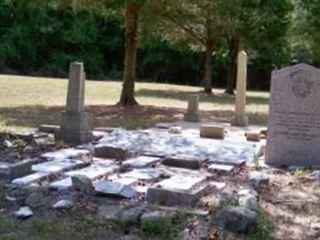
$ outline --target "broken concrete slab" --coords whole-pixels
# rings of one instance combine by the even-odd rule
[[[164,180],[156,184],[148,189],[146,198],[148,203],[155,204],[170,206],[175,206],[194,207],[198,201],[206,192],[210,190],[210,185],[205,182],[205,177],[198,175],[193,175],[186,176],[180,175],[176,175],[172,177]]]
[[[22,177],[28,175],[32,173],[31,166],[40,162],[41,162],[41,160],[36,158],[37,159],[27,159],[23,160],[20,162],[14,163],[0,162],[0,181],[1,179],[6,180],[13,180],[13,179]]]
[[[131,178],[139,180],[147,180],[147,181],[159,179],[161,177],[167,176],[165,175],[167,174],[163,171],[158,169],[152,168],[146,168],[142,169],[135,169],[126,173],[121,174],[120,177],[125,178]]]
[[[135,190],[131,187],[130,186],[106,180],[101,180],[103,181],[98,182],[95,187],[95,191],[99,194],[116,197],[127,198],[129,199],[134,197],[136,194]]]
[[[129,156],[129,152],[125,149],[120,147],[116,147],[102,144],[97,144],[99,145],[96,145],[94,150],[95,154],[95,157],[102,158],[109,158],[113,159],[122,160],[128,157]]]
[[[40,181],[50,176],[51,174],[52,173],[41,172],[37,172],[32,174],[31,174],[21,178],[17,178],[12,181],[13,184],[21,186],[25,186],[30,184],[33,183]]]
[[[235,168],[236,167],[232,165],[216,164],[210,164],[207,169],[210,172],[224,174],[229,174],[233,172]]]
[[[239,141],[232,141],[228,139],[223,140],[219,140],[187,136],[174,135],[164,132],[128,131],[120,129],[108,135],[99,141],[99,144],[111,146],[114,148],[119,148],[144,155],[153,156],[185,155],[202,159],[207,159],[212,162],[237,165],[247,161],[253,161],[257,153],[259,153],[263,144],[262,143],[258,143]]]
[[[122,165],[128,166],[130,168],[146,168],[151,166],[155,164],[161,160],[162,159],[158,157],[144,156],[140,156],[138,157],[129,159],[122,162]]]
[[[164,165],[169,166],[181,168],[195,169],[199,169],[201,168],[204,161],[204,160],[194,157],[192,157],[184,155],[174,155],[172,156],[168,156],[163,159],[161,163]]]
[[[68,149],[64,149],[52,152],[42,154],[41,157],[42,159],[46,159],[48,161],[56,160],[61,159],[71,159],[86,160],[90,160],[91,158],[91,154],[89,150],[85,149],[79,149],[72,148]]]
[[[89,162],[81,161],[83,160],[67,159],[57,159],[59,160],[55,160],[43,163],[32,165],[32,171],[38,172],[55,173],[56,173],[68,170],[73,169],[77,167],[85,166],[89,164]]]
[[[115,165],[115,161],[107,159],[102,159],[94,158],[93,161],[90,166],[81,169],[69,171],[64,174],[67,176],[83,175],[93,180],[94,180],[98,178],[111,173],[119,169],[119,166]]]

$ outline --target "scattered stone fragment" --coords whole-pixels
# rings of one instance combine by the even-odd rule
[[[210,125],[201,125],[200,128],[200,137],[205,138],[222,139],[224,139],[225,133],[225,132],[224,128],[220,126]]]
[[[25,219],[30,217],[33,216],[33,212],[32,211],[29,207],[20,207],[20,209],[14,213],[15,216],[20,219]]]
[[[68,200],[61,200],[57,202],[51,207],[54,209],[58,210],[69,209],[73,207],[74,205],[74,203],[72,201]]]
[[[216,164],[210,164],[207,169],[210,172],[226,174],[229,174],[233,172],[235,168],[233,165]]]
[[[245,133],[245,134],[247,141],[258,142],[260,141],[260,134],[258,133]]]
[[[182,128],[178,126],[173,126],[175,127],[170,127],[169,132],[171,134],[181,134],[182,132]]]
[[[149,167],[155,164],[160,161],[160,158],[158,157],[140,156],[136,158],[133,158],[123,161],[122,164],[123,165],[133,168],[144,168]]]
[[[60,130],[60,126],[56,125],[53,125],[41,124],[38,129],[40,133],[41,132],[47,133],[51,134],[54,134]]]
[[[12,148],[13,146],[13,144],[8,140],[4,140],[3,142],[3,146],[7,148]]]
[[[99,206],[97,211],[98,217],[104,220],[110,221],[114,221],[119,220],[120,217],[119,214],[121,207],[120,205],[113,204],[111,205],[107,205]]]
[[[89,193],[90,192],[92,192],[93,188],[92,184],[91,179],[84,175],[76,175],[71,177],[72,182],[72,186],[77,190]]]
[[[27,175],[32,173],[31,167],[34,163],[35,164],[39,163],[40,160],[36,158],[34,159],[28,159],[20,160],[19,162],[11,163],[0,163],[0,179],[9,180],[14,180],[12,179],[23,177]]]
[[[132,224],[137,223],[140,219],[145,209],[145,206],[138,205],[136,206],[131,206],[120,210],[119,215],[119,220],[123,223],[128,224]]]
[[[30,207],[34,208],[40,206],[45,203],[43,201],[46,196],[44,192],[40,190],[38,190],[30,194],[26,200],[25,199],[25,204]]]
[[[148,222],[161,223],[162,220],[172,219],[175,215],[175,213],[171,211],[170,212],[168,211],[153,211],[144,213],[143,214],[141,217],[141,219],[142,223],[144,221]]]
[[[315,181],[320,180],[320,171],[318,170],[314,171],[313,171],[308,175],[308,179],[311,180]]]
[[[216,218],[217,225],[218,225],[230,231],[233,231],[239,233],[246,233],[255,228],[258,224],[257,216],[255,212],[243,207],[225,206],[227,207],[223,207],[217,215]]]
[[[256,189],[258,189],[262,186],[264,185],[268,185],[269,183],[269,175],[267,173],[263,172],[255,171],[251,171],[249,175],[249,182],[250,186]]]
[[[244,188],[246,189],[241,189],[238,194],[239,196],[239,204],[244,207],[250,209],[256,209],[258,206],[258,194],[256,191],[256,190],[249,188]]]
[[[99,194],[107,195],[116,197],[129,198],[127,199],[133,198],[136,194],[135,190],[131,187],[130,186],[119,183],[113,182],[107,180],[103,180],[99,182],[98,182],[95,187],[95,191]]]
[[[17,198],[9,196],[6,196],[5,199],[6,201],[11,202],[16,202],[17,200]]]

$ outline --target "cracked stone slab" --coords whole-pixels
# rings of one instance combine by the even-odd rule
[[[235,167],[232,165],[216,164],[210,164],[207,169],[210,172],[228,174],[234,171]]]
[[[138,180],[155,180],[167,175],[164,171],[158,169],[152,168],[144,168],[142,169],[135,169],[126,173],[120,175],[120,177],[125,178],[130,178]]]
[[[206,177],[199,175],[190,175],[186,176],[182,175],[176,175],[172,177],[164,180],[156,184],[148,189],[146,198],[148,203],[155,204],[170,206],[175,206],[194,207],[198,201],[206,192],[210,190],[211,186],[205,181]]]
[[[59,160],[55,160],[43,163],[33,165],[31,168],[33,169],[31,170],[37,172],[56,173],[72,169],[83,166],[88,165],[88,162],[86,162],[81,160],[69,159],[57,159]]]
[[[149,167],[157,163],[162,159],[158,157],[144,156],[140,156],[138,157],[129,159],[122,162],[122,164],[127,166],[131,168],[144,168]]]
[[[107,159],[102,159],[94,158],[93,161],[90,166],[81,169],[69,171],[64,174],[67,176],[83,175],[93,180],[94,180],[100,177],[111,173],[119,169],[119,166],[115,165],[115,161]]]
[[[181,168],[196,169],[200,169],[204,161],[205,160],[194,157],[183,155],[175,155],[173,156],[168,156],[163,159],[161,163],[164,165]]]
[[[51,174],[52,173],[41,172],[37,172],[32,174],[31,174],[21,178],[17,178],[12,181],[12,183],[17,185],[22,186],[28,185],[32,183],[40,181],[50,176]]]
[[[84,160],[88,160],[91,158],[91,154],[89,150],[85,149],[79,149],[72,148],[68,149],[65,149],[52,152],[45,153],[41,155],[41,158],[49,161],[61,159],[73,159]]]
[[[99,194],[110,196],[118,197],[127,198],[129,199],[134,197],[136,195],[136,191],[131,187],[130,186],[119,183],[113,182],[107,180],[103,180],[99,182],[98,182],[95,187],[95,191]]]

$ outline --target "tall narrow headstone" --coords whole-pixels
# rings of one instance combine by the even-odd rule
[[[90,124],[89,115],[84,108],[85,86],[85,75],[83,63],[79,62],[73,62],[70,64],[69,75],[69,79],[67,97],[66,111],[62,113],[61,120],[61,124],[60,131],[56,135],[56,140],[62,140],[67,143],[79,144],[91,141],[92,139],[92,132],[90,128]]]
[[[282,166],[288,166],[292,165],[301,166],[307,166],[320,165],[320,146],[319,148],[320,139],[320,69],[304,64],[300,64],[272,72],[271,93],[269,106],[268,125],[266,156],[266,163],[271,165]]]
[[[194,94],[195,95],[190,95],[189,98],[188,103],[188,107],[187,112],[184,117],[184,120],[190,122],[198,122],[200,121],[199,108],[199,96]]]
[[[248,125],[248,118],[245,111],[246,105],[246,99],[247,77],[247,55],[245,51],[241,51],[238,55],[237,79],[236,87],[235,108],[235,115],[233,120],[232,121],[232,125],[237,126],[243,127]]]

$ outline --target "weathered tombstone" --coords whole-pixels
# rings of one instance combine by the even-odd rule
[[[190,122],[198,122],[200,121],[199,108],[199,96],[197,95],[190,95],[189,98],[188,103],[188,107],[187,112],[184,117],[184,120]]]
[[[247,72],[247,55],[245,51],[241,51],[238,55],[238,59],[237,78],[236,90],[235,105],[235,114],[234,118],[231,123],[233,124],[231,125],[243,127],[248,125],[248,117],[247,117],[245,112],[246,102]]]
[[[92,139],[92,132],[90,128],[89,118],[89,114],[84,110],[85,76],[84,68],[83,63],[77,62],[73,62],[70,64],[69,75],[69,82],[68,87],[67,100],[66,111],[62,113],[60,131],[56,135],[56,140],[62,140],[67,143],[79,144],[91,141]]]
[[[272,73],[271,93],[268,121],[268,128],[266,154],[266,163],[280,166],[298,165],[303,166],[320,165],[320,147],[319,149],[320,135],[320,69],[304,64],[299,64],[294,66],[275,71]]]

